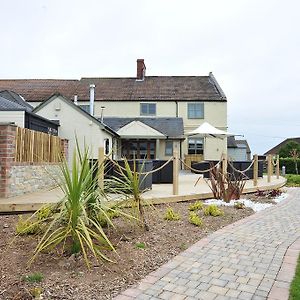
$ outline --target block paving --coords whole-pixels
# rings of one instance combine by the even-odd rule
[[[155,300],[166,299],[179,300],[183,299],[188,300],[200,299],[207,300],[229,300],[233,299],[256,300],[268,299],[273,300],[288,300],[289,287],[294,275],[298,256],[300,251],[300,188],[288,188],[289,197],[277,205],[225,227],[201,240],[146,277],[137,285],[126,290],[116,297],[115,300],[130,300],[135,299],[144,300],[148,299]]]

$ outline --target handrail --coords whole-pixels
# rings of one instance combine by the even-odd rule
[[[147,175],[152,174],[162,169],[168,164],[175,159],[173,158],[175,157],[171,157],[170,159],[161,166],[155,169],[148,172],[137,172],[141,175]],[[125,168],[121,166],[116,162],[109,157],[107,157],[112,163],[124,171],[126,171],[126,168]]]
[[[234,171],[238,172],[244,175],[245,175],[244,173],[248,171],[249,169],[250,171],[250,169],[254,163],[254,159],[249,166],[244,170],[240,170],[236,169],[230,161],[228,161],[228,163]]]

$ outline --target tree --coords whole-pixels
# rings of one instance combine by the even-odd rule
[[[300,144],[296,142],[292,141],[290,141],[287,143],[279,149],[279,153],[278,153],[280,157],[285,158],[291,157],[291,151],[296,150],[299,154],[300,152]]]
[[[299,157],[299,153],[297,149],[292,149],[290,153],[290,155],[293,160],[294,161],[296,174],[298,175],[298,168],[297,161]]]

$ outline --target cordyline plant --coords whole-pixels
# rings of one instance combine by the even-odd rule
[[[215,199],[221,199],[226,202],[230,202],[230,200],[239,200],[245,185],[244,175],[240,174],[237,179],[233,174],[227,173],[223,174],[222,170],[217,166],[210,164],[210,179],[206,181],[210,188],[212,192]]]
[[[81,153],[77,142],[77,146],[74,152],[73,159],[71,165],[71,171],[65,158],[62,158],[61,167],[61,177],[59,183],[64,195],[63,199],[53,207],[53,213],[45,219],[36,221],[43,223],[46,229],[37,246],[34,251],[34,254],[29,263],[33,262],[37,255],[45,250],[50,250],[58,246],[62,246],[62,254],[69,246],[72,253],[81,253],[88,267],[90,266],[90,261],[87,254],[90,253],[97,259],[111,260],[103,253],[103,249],[109,249],[115,251],[114,247],[106,235],[98,219],[99,214],[107,219],[107,223],[113,225],[109,215],[107,211],[112,209],[105,206],[103,202],[106,200],[104,192],[97,186],[97,176],[93,176],[96,166],[90,166],[89,156],[89,152],[87,148]],[[31,217],[35,218],[39,214],[39,210]]]
[[[144,205],[151,205],[142,198],[142,193],[141,186],[147,175],[141,173],[144,168],[144,163],[139,171],[137,168],[137,164],[134,158],[131,166],[129,162],[125,157],[124,159],[124,167],[117,163],[115,163],[116,175],[111,177],[112,178],[106,181],[108,188],[109,192],[120,195],[123,200],[120,203],[121,206],[125,206],[131,208],[131,213],[132,219],[137,221],[146,231],[150,230],[145,217]]]

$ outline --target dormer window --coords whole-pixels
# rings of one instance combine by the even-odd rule
[[[155,116],[156,114],[156,103],[140,103],[140,115],[143,116]]]

